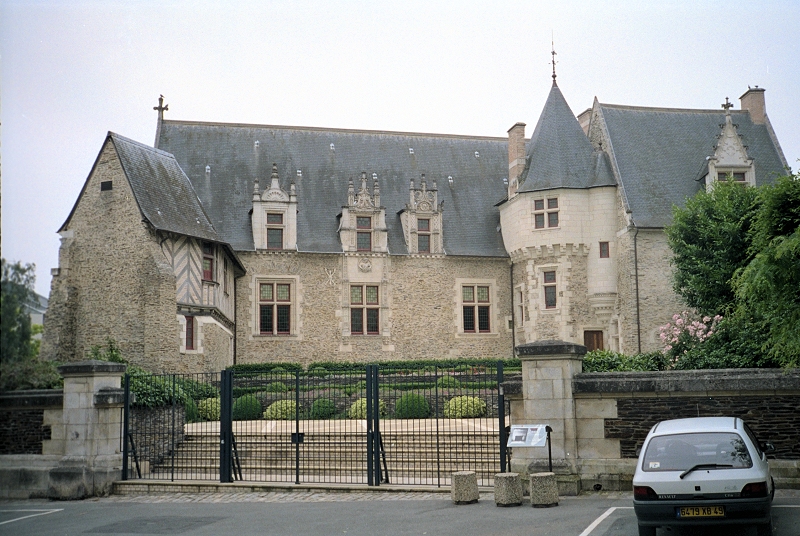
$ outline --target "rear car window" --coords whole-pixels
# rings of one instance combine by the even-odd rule
[[[752,459],[745,443],[737,433],[729,432],[700,433],[674,434],[653,437],[649,443],[644,454],[642,469],[646,471],[667,471],[686,470],[698,465],[721,466],[718,468],[747,468],[752,467]]]

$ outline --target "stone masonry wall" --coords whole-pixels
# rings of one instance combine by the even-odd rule
[[[60,410],[63,403],[63,390],[31,390],[4,393],[0,394],[0,455],[21,454],[43,454],[43,448],[42,441],[51,439],[51,427],[49,423],[45,423],[45,410],[55,409]]]
[[[511,315],[508,259],[384,256],[372,258],[372,265],[384,267],[377,280],[381,288],[381,335],[348,335],[349,317],[346,300],[348,283],[342,281],[342,273],[347,273],[347,258],[339,255],[258,252],[239,254],[248,274],[237,282],[237,363],[292,361],[307,364],[316,361],[372,361],[427,358],[476,357],[507,357],[512,355],[512,339],[508,324]],[[256,333],[256,284],[261,276],[288,279],[294,286],[293,334],[286,336],[263,336]],[[492,334],[458,334],[458,283],[459,279],[492,281],[493,299],[491,316]]]

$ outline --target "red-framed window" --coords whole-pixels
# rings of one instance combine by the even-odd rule
[[[557,307],[557,296],[556,275],[556,271],[545,271],[543,274],[544,286],[543,284],[545,303],[545,308],[552,309]]]
[[[609,258],[610,256],[609,246],[609,242],[600,242],[599,245],[599,254],[600,258]]]
[[[290,283],[271,282],[259,284],[259,332],[263,335],[291,335],[291,318],[292,296]]]
[[[186,335],[185,344],[186,350],[195,350],[195,316],[185,316],[186,328]]]
[[[203,270],[203,280],[208,281],[214,281],[214,245],[208,242],[203,242],[202,248],[203,252],[202,266]]]
[[[283,213],[267,213],[267,250],[279,250],[283,249],[283,236],[284,230]]]
[[[490,318],[490,312],[491,304],[489,286],[479,285],[462,285],[462,328],[465,333],[487,333],[491,331]]]
[[[418,235],[417,234],[418,241],[418,253],[431,253],[430,220],[428,219],[417,219]]]
[[[380,310],[379,287],[372,285],[351,285],[350,290],[350,333],[356,335],[376,335],[380,334]]]

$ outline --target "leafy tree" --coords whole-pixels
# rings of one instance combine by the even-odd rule
[[[35,265],[31,264],[23,265],[19,262],[11,263],[2,258],[1,262],[2,272],[0,299],[1,314],[0,323],[0,359],[4,362],[15,362],[25,360],[33,356],[34,348],[31,341],[32,329],[29,315],[24,306],[35,301],[35,294],[33,290],[35,279]]]
[[[744,268],[753,256],[749,233],[758,208],[758,189],[745,187],[730,181],[716,183],[710,192],[703,191],[687,201],[685,207],[674,209],[673,223],[665,229],[668,241],[674,255],[674,289],[689,305],[703,315],[714,316],[718,314],[726,315],[734,309],[736,300],[732,279],[737,269]]]
[[[800,172],[793,175],[779,178],[774,185],[762,187],[760,191],[761,206],[750,230],[751,243],[749,253],[753,257],[750,262],[736,273],[733,283],[741,314],[751,314],[760,319],[769,335],[769,341],[761,347],[785,366],[795,366],[800,365]]]

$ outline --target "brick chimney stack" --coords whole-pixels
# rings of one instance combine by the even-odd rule
[[[518,179],[524,168],[525,164],[525,123],[518,122],[508,130],[509,139],[508,142],[509,168],[508,183],[508,194],[509,198],[515,194],[518,187]]]
[[[749,88],[740,98],[741,106],[742,110],[746,110],[750,112],[751,120],[756,124],[766,124],[765,89],[756,86],[753,88]]]

